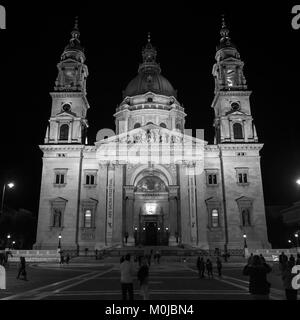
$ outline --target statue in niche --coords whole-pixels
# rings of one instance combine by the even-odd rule
[[[53,219],[53,227],[61,227],[61,221],[62,213],[60,209],[55,208],[54,210]]]
[[[251,224],[250,218],[250,214],[249,209],[243,209],[242,212],[242,222],[243,226],[250,226]]]

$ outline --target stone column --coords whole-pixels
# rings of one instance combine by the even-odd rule
[[[191,240],[190,234],[191,234],[190,222],[189,211],[189,199],[187,189],[188,191],[188,180],[187,169],[186,165],[183,163],[179,166],[180,170],[179,175],[180,173],[180,207],[181,219],[180,223],[181,227],[180,242],[184,244],[189,244]]]
[[[133,223],[134,215],[134,192],[133,194],[134,187],[132,186],[125,186],[125,195],[126,203],[125,222],[125,231],[128,232],[128,236],[127,243],[128,246],[134,245],[134,227]]]
[[[170,228],[169,233],[170,231],[169,242],[169,246],[173,246],[177,245],[175,232],[179,232],[178,224],[179,224],[178,218],[177,199],[178,186],[169,186],[169,220]]]

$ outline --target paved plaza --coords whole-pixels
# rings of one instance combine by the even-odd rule
[[[102,260],[81,257],[72,259],[69,265],[60,265],[56,263],[28,263],[27,269],[28,275],[28,281],[16,280],[17,266],[12,263],[7,269],[7,290],[0,290],[0,299],[5,300],[115,300],[121,300],[120,283],[119,258],[106,258]],[[196,257],[188,258],[185,262],[177,257],[163,257],[160,264],[151,263],[150,272],[150,299],[159,300],[250,300],[248,289],[248,277],[242,276],[242,270],[245,263],[242,258],[236,261],[223,262],[223,277],[219,277],[215,274],[213,279],[199,279],[195,265]],[[273,270],[268,278],[272,285],[270,298],[274,300],[284,300],[285,298],[277,264],[272,264]],[[137,279],[134,284],[135,292],[134,299],[142,300],[138,287]],[[139,267],[136,262],[136,269]]]

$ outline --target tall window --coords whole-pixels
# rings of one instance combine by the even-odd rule
[[[242,125],[239,123],[234,123],[233,126],[234,139],[243,139],[243,132]]]
[[[60,129],[59,140],[68,140],[69,130],[69,126],[68,124],[65,124],[61,125]]]
[[[219,227],[219,213],[217,209],[213,209],[211,213],[211,224],[213,228]]]
[[[141,125],[140,123],[135,123],[134,126],[134,128],[138,128],[142,126]]]
[[[87,228],[91,228],[92,226],[92,214],[91,210],[85,210],[84,215],[84,227]]]

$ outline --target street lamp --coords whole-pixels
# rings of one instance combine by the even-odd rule
[[[7,248],[11,247],[10,246],[9,244],[11,236],[10,235],[9,233],[7,236]]]
[[[58,237],[59,240],[58,245],[58,249],[61,249],[61,239],[62,237],[60,233]]]
[[[10,190],[11,189],[14,187],[14,183],[10,182],[11,183],[4,183],[3,188],[2,196],[1,209],[1,214],[3,211],[4,203],[4,199],[6,188],[6,186],[8,186]]]
[[[12,249],[14,249],[15,241],[13,241],[12,244]]]
[[[243,234],[244,242],[244,248],[247,248],[247,243],[246,238],[247,240],[247,235],[245,234]]]
[[[300,185],[300,179],[297,179],[296,183],[299,185]]]
[[[300,231],[297,231],[294,235],[296,238],[296,247],[297,245],[296,251],[298,254],[299,240],[299,236],[298,232]]]

